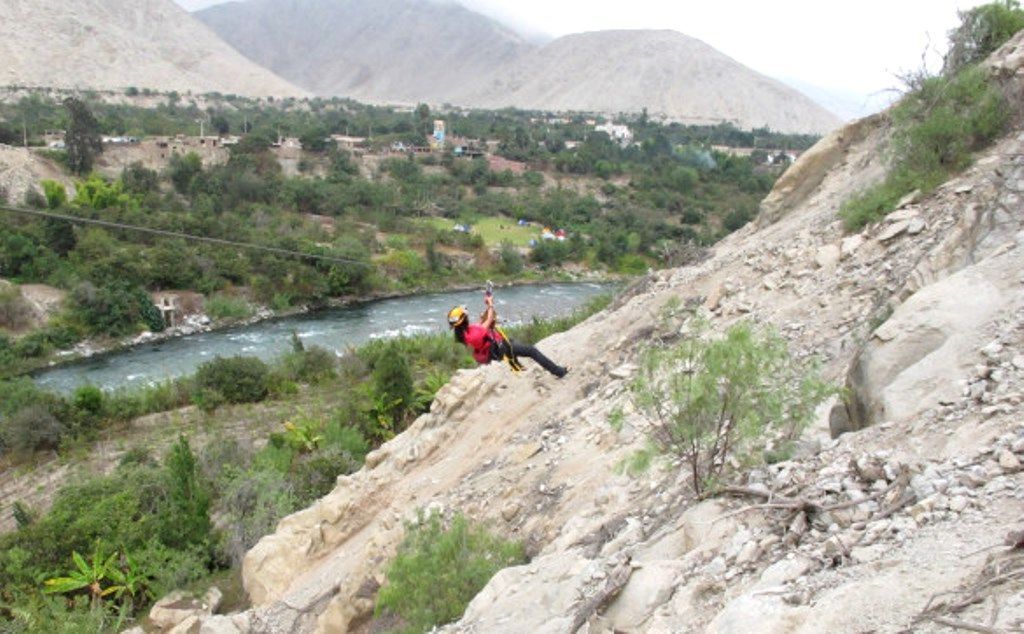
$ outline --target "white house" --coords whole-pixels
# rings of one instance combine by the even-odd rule
[[[632,143],[633,139],[633,134],[629,127],[625,125],[619,125],[611,123],[595,126],[595,131],[604,132],[614,141],[625,147]]]

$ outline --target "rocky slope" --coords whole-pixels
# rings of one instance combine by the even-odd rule
[[[22,204],[29,189],[40,191],[38,183],[45,179],[58,181],[73,189],[73,183],[59,166],[50,160],[42,157],[30,149],[0,144],[0,204]]]
[[[363,101],[410,103],[447,101],[467,79],[487,74],[532,47],[519,36],[494,21],[454,3],[426,2],[419,0],[250,0],[213,6],[194,15],[249,58],[319,95],[348,97]]]
[[[170,0],[67,0],[57,3],[40,0],[0,0],[0,85],[14,85],[93,89],[148,88],[165,91],[217,92],[253,96],[304,96],[306,92],[246,59]]]
[[[839,119],[796,90],[745,67],[697,39],[672,31],[636,31],[594,31],[562,37],[524,56],[453,98],[453,102],[488,108],[514,107],[557,111],[582,110],[610,113],[637,112],[646,107],[651,115],[691,124],[715,124],[727,121],[745,129],[767,126],[776,131],[826,133],[839,125]]]
[[[409,0],[290,0],[249,0],[219,5],[199,12],[195,15],[246,56],[320,95],[349,97],[370,102],[452,104],[489,108],[514,107],[557,111],[574,110],[614,114],[642,111],[688,123],[714,124],[728,120],[744,128],[768,126],[777,131],[825,133],[838,125],[840,119],[797,91],[745,67],[698,40],[673,31],[608,31],[565,36],[538,48],[492,20],[455,4]]]
[[[506,535],[527,541],[532,562],[499,572],[447,632],[630,632],[948,632],[941,622],[963,621],[1003,632],[1024,622],[1021,557],[1003,541],[1024,514],[1024,427],[1020,415],[1024,391],[1024,134],[1019,130],[982,154],[974,166],[932,194],[854,235],[844,235],[835,213],[841,201],[882,177],[887,122],[881,115],[835,132],[797,162],[765,203],[759,220],[726,239],[699,265],[655,273],[604,312],[540,345],[556,359],[573,360],[574,371],[558,382],[536,370],[514,377],[498,366],[462,372],[442,390],[430,413],[369,457],[363,471],[340,479],[334,491],[310,508],[286,518],[245,557],[244,582],[254,607],[245,613],[204,617],[203,632],[339,632],[365,629],[383,573],[416,509],[457,510]],[[667,461],[632,479],[614,467],[642,443],[648,423],[632,409],[627,388],[643,344],[659,326],[658,310],[673,298],[704,310],[716,330],[744,318],[776,326],[797,354],[818,354],[828,377],[851,387],[851,407],[824,408],[790,460],[741,473],[734,496],[694,500],[684,470]],[[1018,101],[1024,86],[1024,32],[999,52],[995,66]],[[620,432],[607,423],[615,406],[628,413]]]

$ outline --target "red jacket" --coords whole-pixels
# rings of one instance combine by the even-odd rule
[[[464,342],[472,351],[473,356],[476,361],[481,364],[486,364],[490,362],[491,340],[489,330],[480,324],[474,323],[468,325],[464,336]]]

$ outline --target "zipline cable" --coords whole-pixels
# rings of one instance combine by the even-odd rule
[[[0,211],[30,215],[81,224],[89,224],[112,228],[141,232],[161,236],[262,251],[281,255],[364,266],[372,267],[372,264],[364,261],[340,257],[306,253],[274,247],[210,237],[200,236],[109,221],[72,216],[46,211],[12,207],[0,205]]]

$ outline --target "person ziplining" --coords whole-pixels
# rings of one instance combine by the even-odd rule
[[[489,281],[485,293],[485,310],[478,323],[469,323],[469,315],[465,306],[456,306],[448,312],[448,322],[456,340],[470,348],[474,358],[480,364],[487,364],[494,360],[506,362],[515,373],[523,369],[518,357],[530,358],[559,379],[564,377],[569,369],[555,363],[534,346],[512,341],[501,330],[497,325],[497,316],[493,304],[493,286]]]

